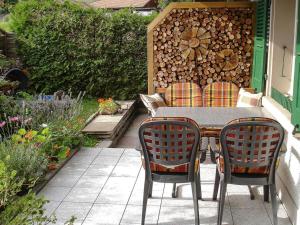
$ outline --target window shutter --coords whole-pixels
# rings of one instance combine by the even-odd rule
[[[251,85],[257,92],[261,92],[264,90],[265,80],[266,63],[267,57],[266,47],[268,40],[268,33],[269,15],[269,11],[268,0],[261,0],[257,2],[256,9],[256,29],[254,41],[253,65],[252,68],[252,80]]]
[[[296,50],[295,62],[294,79],[293,99],[292,108],[292,123],[298,128],[294,131],[296,131],[300,132],[300,6],[299,1],[298,6],[298,12],[297,31]]]

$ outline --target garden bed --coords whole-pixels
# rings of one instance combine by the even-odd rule
[[[35,196],[52,178],[79,150],[81,146],[93,146],[97,140],[84,136],[81,131],[89,115],[96,111],[98,107],[96,99],[89,100],[87,99],[83,100],[84,93],[77,96],[72,97],[71,93],[65,93],[60,91],[53,95],[45,95],[41,94],[32,96],[27,93],[19,93],[15,96],[7,96],[0,93],[0,203],[0,224],[9,224],[6,222],[18,220],[18,215],[22,215],[24,207],[19,205],[25,204],[27,208],[34,211],[38,206],[42,213],[42,208],[45,201]],[[41,205],[31,206],[29,204],[41,203]],[[44,217],[45,221],[52,218]],[[12,224],[24,224],[22,223],[9,223]]]
[[[74,155],[76,155],[79,150],[80,149],[75,149],[70,155],[70,156],[63,161],[62,161],[58,164],[56,169],[52,170],[48,170],[48,171],[43,179],[37,184],[33,187],[33,192],[37,194],[41,191],[54,176],[61,170]]]

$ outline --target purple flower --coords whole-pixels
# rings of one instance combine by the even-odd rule
[[[19,117],[15,116],[17,117],[10,117],[9,120],[11,122],[15,122],[19,121]]]
[[[1,122],[0,123],[0,128],[4,127],[6,124],[6,123],[7,122],[3,121]]]

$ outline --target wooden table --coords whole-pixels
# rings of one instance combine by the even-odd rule
[[[217,128],[221,128],[225,126],[229,122],[235,119],[249,117],[262,117],[273,118],[271,114],[263,107],[228,107],[230,108],[224,107],[159,107],[156,112],[155,117],[187,117],[193,119],[200,127],[204,127],[208,128],[212,127]]]

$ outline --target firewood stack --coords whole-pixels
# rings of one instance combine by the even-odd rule
[[[212,8],[206,9],[194,8],[192,9],[173,9],[155,28],[153,32],[153,43],[154,69],[153,83],[155,88],[167,88],[171,83],[178,82],[194,81],[203,86],[216,81],[227,81],[235,83],[240,87],[249,87],[252,61],[253,39],[253,10],[250,8]]]

